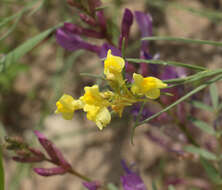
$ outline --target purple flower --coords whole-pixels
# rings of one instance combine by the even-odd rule
[[[42,134],[38,131],[34,131],[34,132],[38,139],[40,143],[46,151],[50,158],[51,158],[52,162],[63,167],[63,168],[67,170],[71,169],[71,168],[70,164],[66,161],[62,154],[54,144],[50,141]]]
[[[140,121],[142,121],[154,114],[154,113],[150,111],[151,110],[146,107],[144,107],[144,108],[141,115]],[[133,115],[135,120],[136,120],[136,118],[138,115],[140,111],[140,107],[142,107],[138,104],[134,104],[131,111],[132,115]]]
[[[122,165],[125,171],[125,175],[123,176],[121,176],[121,182],[123,186],[123,189],[126,190],[146,190],[146,187],[143,181],[140,176],[136,173],[130,170],[127,166],[124,161],[122,161]]]
[[[150,14],[146,14],[142,12],[138,11],[135,11],[135,17],[140,29],[142,38],[150,36],[152,36],[152,18]],[[142,44],[142,49],[143,51],[147,51],[147,49],[148,41],[143,41]]]
[[[96,181],[91,181],[93,182],[83,182],[83,185],[89,190],[96,190],[100,187],[100,183]]]
[[[104,34],[106,34],[107,30],[106,24],[107,22],[105,17],[104,14],[103,10],[99,11],[96,12],[97,20],[97,21],[100,27],[101,32]]]
[[[113,55],[117,56],[121,56],[121,53],[119,49],[107,43],[105,43],[101,46],[99,54],[99,57],[102,59],[106,58],[107,54],[107,52],[110,48],[111,50]]]
[[[34,168],[34,171],[38,174],[42,176],[49,177],[47,176],[61,175],[66,173],[67,171],[67,170],[61,167],[57,167],[53,168]]]
[[[124,38],[125,40],[125,44],[127,44],[128,39],[131,26],[133,23],[133,16],[132,12],[128,9],[125,9],[122,21],[121,30],[121,34],[119,40],[119,49],[123,48],[122,47],[122,42]]]
[[[62,28],[57,29],[56,34],[56,39],[57,43],[61,45],[61,46],[67,50],[71,51],[75,51],[81,49],[83,49],[97,53],[99,52],[99,47],[95,45],[90,44],[82,40],[82,38],[78,35],[74,34],[71,32],[66,28],[62,27]]]
[[[100,0],[88,0],[88,6],[92,14],[95,12],[97,7],[101,6],[101,4],[102,4]]]
[[[91,17],[83,13],[79,13],[79,15],[82,21],[83,21],[89,25],[94,26],[98,25],[97,24],[94,18]]]
[[[104,36],[104,34],[100,32],[95,31],[95,30],[84,28],[75,24],[71,23],[64,23],[63,29],[67,31],[68,32],[75,34],[86,36],[94,38],[103,38]]]
[[[166,66],[165,68],[164,66],[164,72],[162,73],[161,78],[162,80],[166,80],[176,78],[181,78],[186,77],[187,73],[186,75],[186,70],[183,68],[170,66]]]
[[[145,14],[145,13],[139,11],[135,11],[135,17],[137,22],[140,29],[142,38],[145,37],[152,36],[152,18],[149,14]],[[145,59],[152,59],[152,57],[149,53],[148,45],[148,41],[142,41],[141,49],[140,54],[140,58]],[[148,67],[146,63],[141,63],[141,74],[144,76],[146,76],[151,73],[149,72],[148,71]],[[158,67],[153,65],[154,69],[152,70],[158,70],[154,68]],[[153,72],[152,74],[154,74]]]

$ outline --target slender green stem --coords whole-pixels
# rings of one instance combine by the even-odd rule
[[[205,40],[194,39],[188,38],[177,37],[161,36],[154,36],[150,37],[146,37],[142,39],[142,41],[146,41],[147,40],[152,41],[156,40],[169,41],[174,41],[186,43],[202,44],[209,45],[218,46],[222,46],[222,42],[220,42]]]
[[[208,69],[205,68],[200,66],[188,64],[178,62],[174,61],[169,61],[155,60],[139,59],[131,58],[127,58],[126,61],[127,61],[135,63],[140,63],[155,64],[166,66],[175,66],[187,68],[196,70],[200,71],[204,71]]]
[[[133,138],[133,137],[136,127],[138,127],[138,126],[148,122],[153,119],[157,117],[163,113],[169,110],[185,100],[191,96],[207,87],[209,85],[221,79],[222,79],[222,75],[221,74],[217,76],[216,76],[212,79],[207,82],[206,83],[199,86],[188,93],[187,94],[176,101],[159,112],[144,120],[140,122],[136,125],[134,127],[131,134],[131,138]]]
[[[133,129],[136,127],[141,117],[141,115],[143,111],[145,104],[145,103],[144,101],[140,107],[139,113],[138,114],[136,118],[136,120],[134,124]],[[134,144],[133,141],[133,136],[131,136],[131,144],[133,145]]]

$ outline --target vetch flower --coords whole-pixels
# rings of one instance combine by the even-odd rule
[[[135,17],[137,22],[140,29],[142,38],[150,36],[152,36],[152,18],[150,14],[146,14],[142,12],[138,11],[135,11]],[[148,41],[142,41],[142,48],[140,48],[144,51],[146,51],[148,43]]]
[[[85,187],[89,190],[96,190],[102,185],[97,181],[94,181],[90,182],[83,182],[84,187]]]
[[[74,112],[75,110],[82,109],[83,107],[83,102],[80,100],[75,100],[72,96],[65,94],[59,99],[60,100],[56,102],[57,109],[56,109],[55,113],[61,113],[64,119],[71,120],[73,118]]]
[[[121,182],[123,186],[123,189],[126,190],[145,190],[147,189],[142,179],[138,173],[137,175],[137,173],[130,170],[130,168],[128,168],[124,161],[122,161],[122,165],[124,169],[126,174],[123,176],[121,176]]]
[[[75,51],[81,49],[83,49],[94,52],[98,54],[100,50],[100,47],[91,44],[86,42],[78,35],[71,32],[68,27],[64,27],[57,29],[56,34],[56,39],[57,43],[61,45],[64,49],[71,51]]]
[[[134,83],[131,88],[132,93],[140,96],[144,95],[148,98],[153,99],[157,99],[160,95],[160,89],[163,88],[167,87],[167,84],[164,83],[160,80],[154,77],[145,77],[145,79],[142,75],[134,73],[133,75]]]
[[[104,74],[106,75],[107,79],[113,81],[117,81],[121,82],[123,80],[122,77],[122,73],[121,73],[125,65],[125,62],[123,58],[121,57],[112,55],[111,51],[109,48],[107,55],[107,56],[104,62]]]
[[[122,42],[124,38],[125,40],[125,44],[127,44],[128,39],[130,31],[131,26],[133,23],[133,13],[130,11],[131,10],[126,8],[123,15],[121,27],[121,34],[119,40],[119,49],[123,48],[122,47]]]

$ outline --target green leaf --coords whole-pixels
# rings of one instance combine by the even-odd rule
[[[217,110],[219,99],[218,92],[217,88],[215,84],[211,84],[210,87],[210,91],[211,99],[214,109]]]
[[[213,127],[208,125],[206,122],[200,120],[194,119],[196,118],[191,118],[192,123],[200,129],[205,132],[212,135],[216,136],[217,134]]]
[[[210,111],[208,112],[213,112],[214,111],[211,106],[207,105],[202,102],[198,101],[193,101],[191,102],[192,106],[193,106],[197,108],[199,108],[203,110]]]
[[[155,181],[152,181],[152,188],[153,190],[157,190],[157,187]]]
[[[108,183],[107,188],[109,190],[118,190],[118,187],[112,183]]]
[[[2,147],[1,145],[0,148],[0,190],[4,190],[4,173],[3,162]]]
[[[204,84],[201,85],[191,91],[176,101],[159,112],[140,122],[138,124],[136,127],[137,127],[142,124],[146,123],[151,120],[158,116],[174,107],[180,103],[187,99],[194,94],[202,90],[212,83],[216,82],[217,81],[222,79],[222,75],[221,74],[217,76],[215,76],[215,77]]]
[[[136,63],[142,63],[153,64],[157,64],[167,66],[174,66],[183,67],[196,70],[200,71],[204,71],[207,69],[205,68],[200,66],[194,65],[183,63],[178,62],[174,61],[170,61],[154,60],[139,59],[133,58],[127,58],[126,61]]]
[[[10,66],[12,64],[19,61],[20,58],[24,56],[24,55],[30,51],[38,44],[52,33],[57,27],[53,27],[45,31],[30,39],[18,47],[13,50],[5,56],[0,60],[0,72],[1,72],[6,68]]]
[[[222,46],[222,42],[211,41],[205,40],[193,39],[187,38],[177,37],[161,36],[153,36],[151,37],[146,37],[141,39],[144,41],[148,40],[151,41],[158,40],[169,41],[173,41],[187,43],[201,44],[206,45],[218,46]]]
[[[175,190],[175,188],[171,185],[169,185],[168,188],[168,190]]]
[[[207,175],[212,182],[218,185],[221,185],[222,183],[222,179],[219,173],[215,167],[208,161],[205,159],[201,157],[200,160],[201,163],[205,170],[207,174]]]
[[[202,148],[197,147],[192,145],[184,147],[184,150],[191,153],[196,154],[197,154],[202,157],[208,160],[217,160],[217,156],[215,154],[208,151]]]

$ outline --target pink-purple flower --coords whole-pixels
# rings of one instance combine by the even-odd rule
[[[122,165],[124,169],[125,173],[122,177],[121,175],[121,182],[124,190],[147,190],[147,189],[142,179],[139,174],[136,174],[138,173],[132,171],[126,164],[125,161],[122,161]]]

